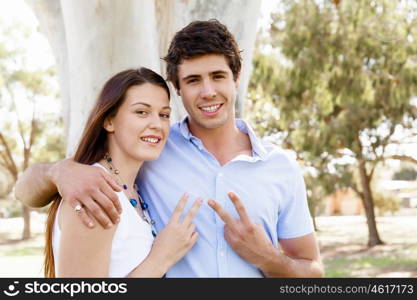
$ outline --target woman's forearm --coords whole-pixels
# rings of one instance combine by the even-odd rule
[[[155,256],[153,256],[152,251],[143,261],[140,265],[135,268],[131,273],[129,273],[128,277],[135,278],[160,278],[164,276],[164,275],[168,270],[171,266],[173,264],[165,263],[160,259],[159,259]]]

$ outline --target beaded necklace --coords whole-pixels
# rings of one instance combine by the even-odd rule
[[[113,173],[116,178],[117,183],[122,187],[125,193],[128,197],[129,201],[134,208],[138,211],[144,221],[151,225],[152,234],[155,238],[156,234],[154,228],[155,220],[151,219],[148,211],[148,205],[140,196],[138,188],[136,184],[134,184],[134,190],[136,191],[137,197],[141,206],[141,210],[138,209],[138,202],[133,195],[129,192],[128,186],[123,182],[125,182],[122,178],[118,169],[114,167],[113,162],[112,164],[112,159],[109,154],[106,154],[104,158],[107,164],[106,168],[112,173]]]

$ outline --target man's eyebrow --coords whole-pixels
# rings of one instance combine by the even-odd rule
[[[217,70],[210,73],[214,75],[221,74],[227,74],[227,71],[223,70]]]
[[[182,80],[187,80],[193,78],[198,78],[202,76],[200,75],[195,74],[192,74],[188,75],[182,78]]]
[[[198,78],[202,76],[198,74],[191,74],[189,75],[188,75],[182,78],[182,80],[185,80],[193,78]],[[225,74],[227,74],[227,71],[225,70],[216,70],[209,73],[212,75]]]

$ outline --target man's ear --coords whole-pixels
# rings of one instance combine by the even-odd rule
[[[114,126],[112,120],[112,118],[110,117],[106,117],[103,124],[103,127],[107,132],[112,133],[114,132]]]

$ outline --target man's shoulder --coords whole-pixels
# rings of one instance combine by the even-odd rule
[[[267,162],[270,162],[281,167],[284,165],[294,171],[299,169],[299,165],[296,159],[296,155],[294,151],[283,148],[267,140],[263,139],[259,141],[267,152]]]

